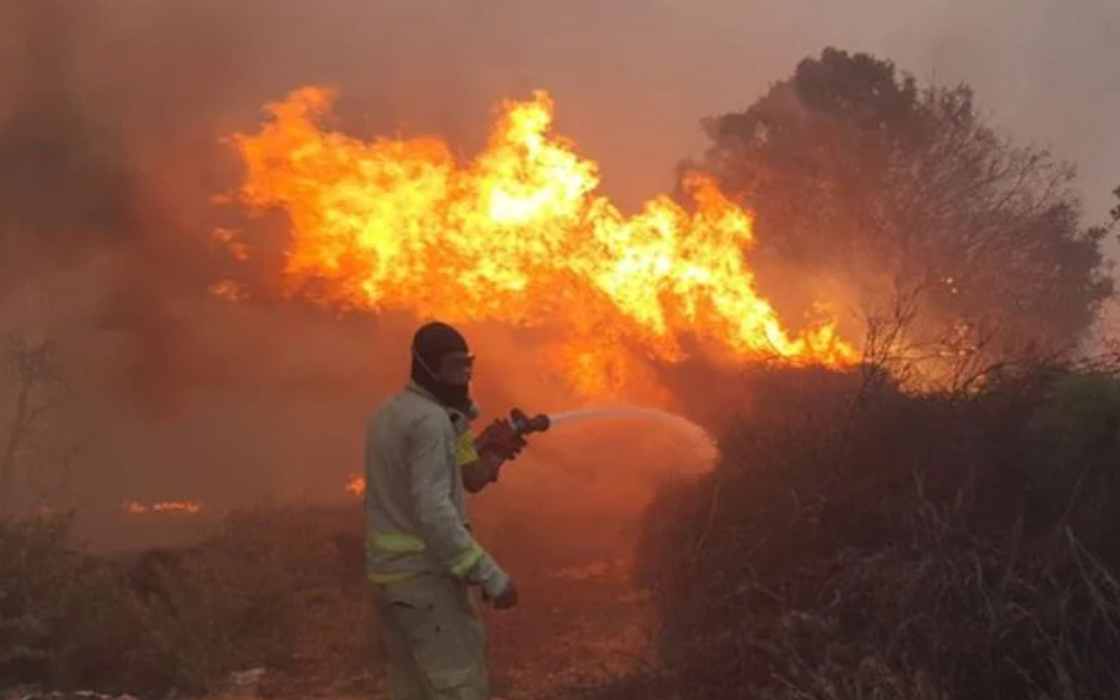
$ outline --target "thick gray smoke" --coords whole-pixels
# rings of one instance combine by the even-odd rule
[[[890,57],[922,78],[971,82],[995,119],[1019,137],[1038,138],[1079,164],[1090,215],[1103,217],[1109,190],[1120,181],[1120,143],[1113,132],[1120,110],[1119,5],[1111,0],[1076,0],[1057,6],[1041,0],[783,1],[681,0],[416,2],[396,0],[240,0],[6,0],[0,7],[0,318],[4,328],[42,328],[58,339],[71,389],[67,415],[81,447],[71,491],[83,509],[114,509],[121,499],[197,498],[218,509],[264,497],[326,497],[359,468],[361,422],[371,407],[402,380],[409,319],[335,318],[314,309],[230,305],[208,297],[206,287],[225,273],[226,260],[209,246],[209,231],[238,217],[209,199],[237,184],[237,165],[219,138],[237,130],[253,131],[263,104],[309,82],[337,86],[348,128],[365,134],[438,132],[467,154],[482,144],[496,102],[544,87],[557,99],[559,127],[602,166],[605,190],[629,209],[670,186],[675,163],[703,146],[697,122],[707,115],[745,107],[800,60],[829,44]],[[540,385],[533,349],[502,330],[486,330],[486,387],[496,412],[513,402],[560,408],[570,394]],[[607,448],[634,441],[604,434],[594,438],[553,438],[540,448],[578,474],[640,468],[662,445],[623,459]],[[561,492],[578,482],[551,475],[540,483]],[[510,488],[518,494],[533,493],[525,471]],[[604,501],[630,492],[622,485],[598,491]]]

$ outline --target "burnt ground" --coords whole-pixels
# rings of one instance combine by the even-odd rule
[[[555,698],[576,687],[599,684],[652,663],[650,645],[654,618],[650,597],[632,586],[629,560],[594,562],[587,566],[542,572],[522,582],[522,605],[509,613],[487,612],[486,619],[490,631],[494,692],[511,700]]]

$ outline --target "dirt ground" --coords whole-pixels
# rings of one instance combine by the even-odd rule
[[[541,700],[562,696],[564,690],[578,685],[598,683],[654,661],[650,647],[654,619],[649,595],[635,591],[630,582],[630,564],[626,559],[596,563],[586,567],[551,572],[546,578],[526,581],[522,609],[504,613],[488,612],[486,616],[491,643],[493,687],[495,695],[512,700]]]
[[[538,573],[520,578],[521,603],[512,611],[499,612],[484,608],[489,650],[493,697],[508,700],[549,700],[566,697],[573,688],[596,685],[634,669],[654,664],[651,646],[655,619],[649,594],[636,591],[632,584],[629,560],[603,560],[570,568],[540,569]],[[324,644],[339,637],[339,630],[333,629],[318,639],[311,639],[306,668],[281,676],[265,675],[254,690],[248,688],[218,698],[230,700],[238,694],[272,697],[282,700],[298,697],[379,700],[385,697],[383,670],[375,665],[370,674],[360,677],[323,677],[324,669],[331,666],[329,657],[339,652]],[[362,634],[362,625],[356,625],[344,634]]]

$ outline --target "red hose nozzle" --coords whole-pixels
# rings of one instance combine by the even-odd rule
[[[551,424],[549,417],[543,413],[531,418],[517,407],[510,410],[510,422],[515,432],[522,435],[537,432],[543,432],[548,430]]]

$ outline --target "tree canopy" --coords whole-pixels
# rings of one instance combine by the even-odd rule
[[[791,76],[776,84],[747,110],[707,119],[703,126],[712,143],[699,167],[716,176],[722,186],[755,212],[760,260],[780,261],[782,269],[839,280],[863,313],[878,316],[909,306],[907,343],[938,355],[970,352],[994,362],[1012,352],[1067,350],[1085,337],[1113,286],[1100,245],[1108,228],[1082,226],[1081,201],[1072,188],[1074,170],[1039,147],[1018,145],[983,120],[968,85],[920,87],[913,77],[899,72],[890,61],[828,48],[819,57],[803,59]]]

